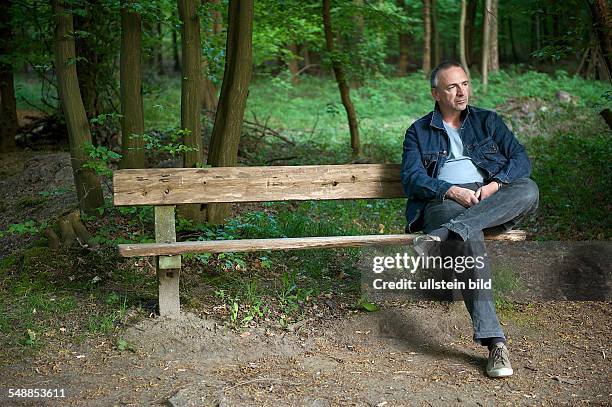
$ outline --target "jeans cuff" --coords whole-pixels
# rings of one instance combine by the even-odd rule
[[[469,230],[469,228],[464,224],[463,223],[452,220],[449,221],[449,222],[441,226],[448,228],[447,229],[459,235],[463,241],[467,241],[470,235]]]
[[[504,333],[500,330],[501,331],[496,331],[480,333],[475,333],[473,337],[473,341],[480,345],[482,345],[482,344],[481,340],[489,338],[498,337],[504,338],[505,341],[506,339]]]

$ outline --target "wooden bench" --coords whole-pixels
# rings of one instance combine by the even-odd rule
[[[155,229],[156,243],[130,244],[119,244],[119,252],[123,257],[155,256],[159,288],[159,315],[175,316],[180,313],[179,290],[179,280],[181,265],[181,253],[196,253],[247,252],[253,251],[353,247],[384,245],[408,245],[418,234],[406,234],[256,239],[176,242],[174,209],[176,204],[322,200],[400,198],[405,197],[400,180],[400,166],[396,164],[359,164],[351,165],[282,166],[268,167],[169,168],[165,169],[132,169],[115,171],[113,179],[114,205],[119,206],[153,205],[155,209]],[[515,230],[494,236],[487,236],[487,240],[525,240],[525,231]]]

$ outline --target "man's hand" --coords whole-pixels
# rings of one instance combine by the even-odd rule
[[[499,184],[496,182],[492,182],[488,184],[481,187],[477,190],[475,191],[475,195],[478,200],[481,201],[491,196],[496,193],[499,189]]]
[[[479,198],[475,195],[475,191],[465,188],[457,186],[452,186],[447,192],[446,197],[447,197],[457,202],[463,206],[468,208],[479,203]]]

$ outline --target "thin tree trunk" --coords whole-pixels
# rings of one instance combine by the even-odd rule
[[[431,27],[433,38],[433,66],[437,66],[441,60],[441,53],[442,55],[440,42],[439,29],[437,19],[437,11],[436,0],[431,0],[432,25],[432,29]]]
[[[490,15],[490,25],[489,29],[490,33],[489,36],[490,40],[489,61],[488,67],[490,72],[497,72],[499,69],[499,60],[498,37],[498,0],[490,0],[491,4]]]
[[[483,13],[483,30],[482,39],[483,37],[482,46],[482,59],[481,63],[482,81],[483,89],[486,93],[488,82],[488,66],[490,46],[490,18],[491,0],[485,0],[485,3]]]
[[[0,63],[0,153],[12,151],[16,150],[15,137],[19,126],[16,109],[16,102],[14,86],[14,78],[12,64],[6,60]],[[0,4],[0,56],[7,59],[12,57],[13,42],[14,38],[11,26],[10,16],[11,0]]]
[[[120,65],[120,76],[122,143],[122,159],[119,168],[144,168],[145,161],[144,144],[144,120],[142,94],[141,49],[141,16],[131,8],[135,0],[123,0],[121,10],[121,42]]]
[[[350,97],[350,90],[346,80],[344,70],[340,60],[334,55],[333,30],[331,22],[330,5],[330,0],[323,0],[323,17],[324,31],[326,42],[326,47],[328,52],[332,59],[332,65],[334,73],[340,93],[342,102],[346,110],[351,138],[351,145],[353,156],[355,159],[361,155],[359,129],[355,109]]]
[[[424,33],[424,37],[422,70],[426,77],[428,76],[431,69],[431,25],[430,0],[423,0],[423,13]]]
[[[157,22],[157,42],[155,46],[155,52],[156,62],[158,74],[160,76],[165,74],[163,60],[163,37],[162,26],[161,22]]]
[[[219,10],[218,9],[218,5],[220,4],[219,0],[206,0],[210,3],[217,5],[213,11],[212,14],[213,25],[212,30],[213,28],[213,34],[217,34],[221,33],[223,26],[223,18]]]
[[[298,56],[298,46],[293,42],[288,45],[289,50],[292,54],[288,62],[288,67],[291,75],[291,79],[293,84],[297,84],[299,82],[298,71],[299,73]]]
[[[398,71],[398,76],[404,76],[408,73],[410,45],[412,41],[411,34],[406,30],[400,30],[398,34],[399,46]],[[402,9],[406,14],[410,14],[406,6],[405,0],[397,0],[397,7]]]
[[[213,82],[208,78],[207,71],[208,62],[204,56],[202,59],[203,76],[202,83],[202,103],[203,107],[206,112],[210,117],[214,117],[214,114],[212,112],[216,111],[218,102],[217,93],[217,89]]]
[[[468,65],[474,64],[476,59],[474,56],[474,47],[475,29],[476,15],[478,3],[478,0],[468,0],[467,8],[466,23],[465,36],[466,34],[466,60]]]
[[[104,200],[99,179],[91,169],[83,168],[83,164],[89,160],[84,146],[91,144],[91,136],[88,123],[79,88],[76,66],[73,62],[76,58],[72,14],[67,12],[64,5],[64,1],[58,0],[53,0],[53,7],[55,18],[55,66],[58,82],[58,90],[60,102],[67,126],[70,146],[71,161],[79,205],[82,211],[88,214],[97,214],[96,209],[104,204]]]
[[[203,162],[203,152],[202,129],[200,118],[202,107],[202,58],[200,36],[200,21],[197,9],[200,4],[200,0],[178,0],[179,17],[181,24],[182,63],[181,102],[181,128],[184,132],[184,145],[190,149],[183,154],[183,167],[190,168],[201,166]],[[202,205],[192,204],[179,206],[178,211],[184,217],[196,223],[204,222],[206,213],[202,211]]]
[[[172,29],[172,34],[173,56],[174,64],[173,68],[174,72],[179,72],[181,71],[181,67],[179,55],[179,49],[178,44],[177,33],[176,29]]]
[[[466,0],[461,0],[461,5],[460,24],[459,31],[460,47],[459,51],[460,57],[460,61],[466,70],[466,73],[469,79],[470,78],[470,74],[467,62],[466,55],[466,42],[465,37],[466,25],[467,7]]]
[[[209,149],[208,164],[217,167],[236,166],[240,139],[252,69],[252,42],[254,5],[253,0],[230,0],[229,5],[225,68],[220,97]],[[207,209],[207,220],[214,224],[222,223],[229,214],[230,204],[208,204]]]
[[[518,55],[516,49],[515,40],[514,42],[513,27],[512,20],[511,16],[508,16],[508,30],[511,49],[513,61],[514,64],[518,63]]]
[[[80,58],[76,62],[77,73],[81,95],[88,120],[99,115],[100,109],[98,98],[99,94],[97,85],[98,83],[98,66],[99,58],[95,48],[91,46],[92,42],[88,36],[76,36],[75,44],[76,52]],[[79,31],[94,33],[96,22],[93,17],[100,5],[95,2],[85,2],[84,5],[86,12],[82,15],[76,13],[73,22],[78,27]],[[97,126],[94,123],[93,127]]]

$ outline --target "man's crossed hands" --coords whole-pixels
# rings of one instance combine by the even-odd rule
[[[467,188],[460,187],[455,185],[450,188],[446,193],[446,197],[455,201],[467,208],[468,208],[477,204],[481,201],[493,195],[499,190],[499,186],[497,182],[491,182],[473,191]]]

